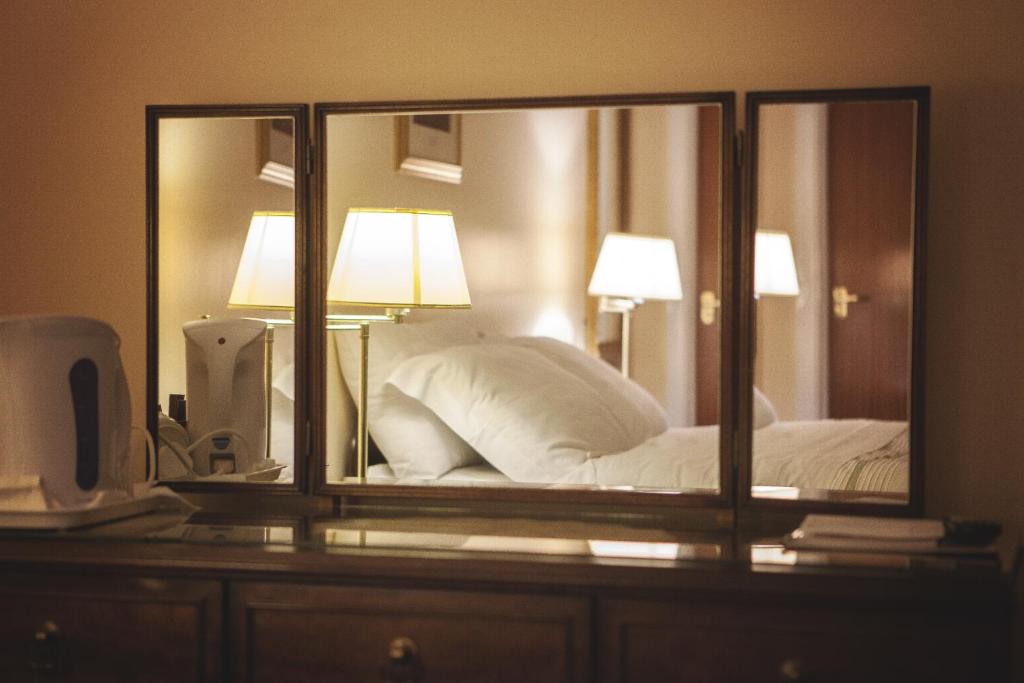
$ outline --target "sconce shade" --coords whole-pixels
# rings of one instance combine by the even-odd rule
[[[793,251],[788,233],[758,230],[755,236],[755,291],[756,295],[795,296],[799,295],[799,287]]]
[[[628,233],[608,233],[604,239],[588,289],[588,295],[647,300],[680,300],[682,296],[679,270],[674,242],[670,238]]]
[[[453,216],[449,211],[398,209],[353,208],[348,213],[327,288],[327,300],[332,303],[403,308],[469,308],[471,303],[458,244]]]
[[[294,279],[295,245],[294,212],[266,212],[260,211],[253,214],[228,303],[230,308],[294,309]]]

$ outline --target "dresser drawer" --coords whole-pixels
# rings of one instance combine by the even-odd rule
[[[262,583],[241,583],[231,589],[230,615],[237,680],[268,681],[294,680],[363,683],[388,680],[451,683],[466,681],[580,682],[589,680],[588,653],[590,625],[589,601],[583,598],[395,588],[391,589]]]
[[[883,608],[870,611],[729,606],[678,605],[625,600],[605,602],[601,607],[602,681],[618,683],[663,680],[690,683],[745,681],[804,681],[841,683],[929,681],[997,681],[1006,678],[1006,625],[993,620],[938,613],[887,611]]]
[[[220,678],[221,591],[220,583],[103,576],[94,576],[0,574],[0,681],[66,680],[83,681],[211,681]]]

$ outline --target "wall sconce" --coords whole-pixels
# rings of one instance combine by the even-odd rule
[[[788,233],[775,231],[759,230],[755,233],[754,272],[754,307],[752,323],[752,351],[757,354],[757,331],[758,321],[757,300],[762,296],[795,297],[799,295],[799,288],[792,245]]]
[[[646,300],[680,300],[682,296],[678,264],[674,242],[670,238],[628,233],[608,233],[604,239],[588,289],[588,295],[601,297],[599,311],[622,314],[622,340],[621,371],[623,376],[629,377],[629,357],[630,319],[633,310]]]
[[[787,233],[774,231],[758,230],[755,236],[755,275],[754,279],[755,297],[763,295],[780,296],[796,296],[800,293],[791,240]]]

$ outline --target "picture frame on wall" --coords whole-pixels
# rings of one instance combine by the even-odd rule
[[[421,114],[396,116],[396,171],[418,177],[455,184],[462,183],[461,135],[461,115],[446,113]]]
[[[257,148],[258,152],[257,165],[257,177],[266,182],[294,189],[295,178],[293,153],[294,149],[294,135],[291,119],[260,119],[256,121]]]

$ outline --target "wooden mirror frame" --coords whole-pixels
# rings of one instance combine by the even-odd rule
[[[720,434],[719,444],[720,491],[712,495],[702,494],[563,488],[422,486],[326,482],[326,333],[321,325],[310,335],[309,364],[311,386],[309,414],[313,420],[312,476],[314,493],[343,497],[345,504],[421,501],[432,505],[489,506],[521,510],[523,502],[545,509],[560,506],[605,510],[615,509],[637,512],[656,509],[708,508],[716,515],[727,511],[725,523],[731,524],[736,479],[733,459],[737,400],[733,391],[736,344],[738,273],[739,202],[735,147],[735,94],[731,92],[711,92],[538,98],[326,103],[315,104],[316,184],[313,250],[310,259],[310,320],[320,320],[326,315],[327,237],[326,214],[326,125],[328,116],[348,114],[408,114],[430,112],[476,112],[546,108],[593,108],[702,104],[721,106],[721,190],[720,277],[721,305],[719,418]]]
[[[817,90],[759,91],[746,93],[746,122],[747,130],[745,188],[743,194],[746,208],[739,243],[739,291],[743,293],[738,302],[738,392],[742,397],[738,409],[737,460],[739,464],[738,508],[760,512],[769,511],[794,513],[815,511],[842,514],[917,516],[923,515],[925,466],[924,435],[925,398],[924,377],[925,362],[924,323],[926,252],[926,230],[930,88],[926,86],[885,88]],[[753,257],[754,231],[757,224],[757,179],[759,106],[772,104],[836,102],[902,100],[916,102],[915,151],[912,245],[912,282],[909,396],[909,428],[910,451],[909,498],[906,504],[856,503],[824,499],[790,500],[755,498],[751,495],[753,444],[752,416],[754,355],[753,350]]]
[[[310,308],[307,272],[309,268],[312,241],[308,229],[310,168],[308,154],[309,106],[304,104],[257,104],[253,105],[150,105],[146,107],[147,335],[146,424],[151,435],[157,435],[158,377],[159,355],[158,343],[159,191],[159,124],[161,120],[173,118],[250,118],[287,117],[294,121],[294,156],[295,180],[294,195],[296,255],[295,274],[295,331],[294,480],[288,484],[178,481],[163,482],[177,491],[198,493],[255,492],[262,494],[294,494],[308,491],[309,389],[310,366],[308,358]]]

